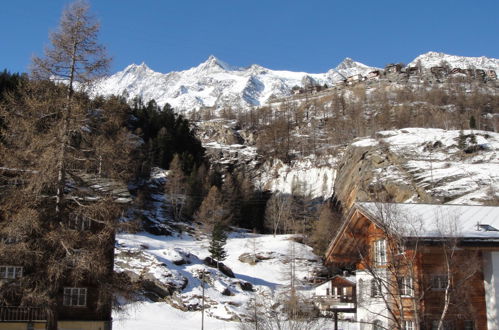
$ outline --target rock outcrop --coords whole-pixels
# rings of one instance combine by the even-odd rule
[[[402,202],[410,200],[416,202],[432,202],[433,198],[413,182],[411,177],[404,169],[402,165],[405,161],[401,156],[391,152],[387,146],[374,139],[364,139],[349,146],[338,165],[336,178],[334,186],[334,195],[336,200],[340,202],[343,209],[347,210],[357,201],[362,201],[381,200],[385,201]]]
[[[356,140],[347,149],[339,162],[334,186],[335,200],[347,211],[355,201],[383,201],[425,203],[444,203],[477,204],[489,203],[496,199],[499,182],[499,161],[497,154],[499,147],[499,135],[491,132],[412,128],[379,132],[372,138],[364,138]]]

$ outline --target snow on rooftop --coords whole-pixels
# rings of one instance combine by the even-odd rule
[[[383,223],[393,230],[402,233],[404,236],[428,238],[433,237],[456,237],[470,239],[490,239],[499,240],[499,207],[491,206],[432,204],[388,203],[364,202],[359,202],[355,205],[374,220]]]

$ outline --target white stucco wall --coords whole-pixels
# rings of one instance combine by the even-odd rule
[[[374,279],[372,275],[365,271],[357,271],[356,275],[357,293],[357,320],[359,322],[360,329],[372,329],[372,324],[375,320],[379,320],[385,328],[389,328],[388,323],[388,311],[383,298],[379,298],[371,297],[371,280]],[[380,276],[386,276],[386,272],[384,270],[380,270]],[[386,291],[385,293],[382,287],[382,294],[386,295]]]
[[[325,296],[327,292],[327,290],[328,288],[330,293],[331,291],[331,281],[328,281],[320,285],[315,288],[315,295],[318,296]]]
[[[484,282],[487,318],[488,330],[499,329],[499,282],[499,254],[498,250],[493,252],[483,252],[484,272]]]

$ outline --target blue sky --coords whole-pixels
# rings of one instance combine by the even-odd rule
[[[347,56],[371,66],[383,66],[390,62],[409,62],[418,55],[431,50],[457,55],[499,57],[499,0],[477,0],[473,1],[451,0],[416,1],[366,0],[310,0],[306,1],[256,0],[251,1],[231,0],[155,0],[114,0],[90,0],[92,11],[101,21],[101,39],[114,59],[110,72],[119,71],[129,64],[145,62],[155,71],[165,72],[183,70],[197,65],[212,54],[231,65],[246,66],[256,63],[272,69],[283,69],[316,73],[326,71]],[[13,72],[26,71],[32,54],[41,54],[48,41],[48,32],[56,28],[62,10],[69,0],[17,0],[2,2],[0,13],[0,69],[6,68]]]

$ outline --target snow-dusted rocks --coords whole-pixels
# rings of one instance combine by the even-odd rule
[[[292,235],[260,235],[241,232],[234,232],[228,237],[226,249],[229,255],[224,262],[234,273],[234,278],[228,277],[217,269],[206,265],[203,261],[208,255],[209,238],[203,236],[196,238],[187,234],[167,236],[157,236],[145,233],[117,235],[118,244],[115,271],[125,272],[135,279],[146,279],[147,297],[158,303],[152,304],[148,301],[134,305],[138,310],[144,306],[160,311],[171,313],[173,308],[183,311],[182,318],[191,318],[200,313],[202,302],[202,286],[204,277],[205,295],[205,313],[210,323],[215,318],[229,321],[249,319],[252,310],[250,304],[256,297],[271,296],[281,288],[285,288],[290,280],[287,276],[291,256],[296,264],[296,280],[304,285],[301,289],[307,288],[306,284],[321,265],[318,257],[313,254],[310,247],[294,241]],[[138,323],[145,324],[152,321],[141,313],[135,313],[129,315],[115,314],[114,319],[128,319],[121,324],[117,323],[117,328],[130,329],[129,325]],[[258,255],[259,262],[252,265],[239,260],[241,254]],[[230,323],[225,323],[226,327],[231,328]],[[294,255],[288,254],[292,250]]]
[[[281,161],[277,159],[273,159],[264,163],[260,171],[259,181],[258,185],[263,187],[271,191],[287,194],[292,194],[304,196],[308,196],[312,198],[322,198],[326,199],[332,196],[334,192],[333,187],[335,179],[337,158],[332,156],[319,158],[313,155],[293,161],[289,164],[285,164]]]
[[[336,196],[348,209],[355,200],[367,201],[387,198],[399,202],[421,202],[463,204],[482,204],[492,199],[498,198],[499,184],[499,133],[466,130],[462,132],[455,130],[412,128],[378,132],[374,138],[361,138],[352,143],[345,153],[338,167],[334,189]]]

